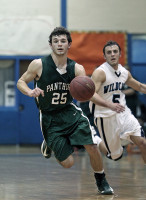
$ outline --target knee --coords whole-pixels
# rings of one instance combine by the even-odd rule
[[[61,164],[63,168],[71,168],[74,164],[74,162],[63,163],[63,161]]]
[[[74,164],[74,160],[72,156],[69,156],[67,159],[61,162],[60,163],[63,168],[71,168]]]
[[[98,145],[91,144],[93,145],[86,145],[84,146],[86,150],[90,157],[99,157],[97,158],[101,157],[101,154],[97,146]]]
[[[98,149],[97,145],[93,145],[95,144],[91,145],[84,145],[84,146],[88,153],[93,153],[97,151],[98,151]]]

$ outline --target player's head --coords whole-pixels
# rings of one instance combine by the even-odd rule
[[[49,43],[52,44],[52,37],[55,36],[66,35],[68,42],[69,43],[73,42],[72,41],[71,35],[69,31],[65,28],[61,26],[60,27],[56,27],[51,33],[49,37]]]
[[[118,47],[120,54],[121,52],[121,48],[119,44],[115,41],[114,41],[111,40],[107,42],[103,48],[103,53],[105,56],[105,51],[106,47],[111,46],[109,47],[116,45]]]
[[[105,45],[103,49],[103,51],[104,57],[107,63],[115,69],[117,69],[119,61],[119,59],[121,55],[121,49],[118,43],[114,41],[108,41]]]

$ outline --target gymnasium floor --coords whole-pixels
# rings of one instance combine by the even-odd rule
[[[95,184],[95,182],[91,168],[89,164],[89,159],[86,152],[74,152],[75,161],[75,165],[70,169],[64,169],[58,164],[53,156],[48,160],[42,157],[40,151],[40,147],[30,147],[8,146],[0,146],[0,200],[114,200],[146,200],[146,165],[144,166],[141,158],[139,154],[128,155],[125,153],[123,158],[117,162],[112,161],[108,159],[103,156],[104,160],[105,171],[106,171],[108,180],[115,191],[115,195],[104,196],[97,194],[97,190]]]

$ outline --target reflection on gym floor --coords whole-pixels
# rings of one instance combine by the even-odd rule
[[[130,155],[125,153],[124,157],[119,161],[115,162],[108,159],[103,156],[105,170],[108,181],[115,191],[115,195],[104,196],[97,194],[97,190],[92,170],[89,164],[89,158],[86,152],[80,151],[74,152],[75,161],[75,165],[70,169],[64,169],[58,164],[53,156],[49,159],[45,159],[41,154],[40,147],[34,147],[4,146],[0,146],[0,200],[111,200],[115,199],[120,200],[146,200],[146,165],[144,165],[142,160],[140,154],[134,154]]]

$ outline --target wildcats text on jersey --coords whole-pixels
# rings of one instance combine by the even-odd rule
[[[47,90],[46,91],[48,92],[58,90],[69,90],[70,84],[62,83],[64,82],[55,82],[57,83],[53,83],[47,86]]]
[[[108,92],[117,91],[118,90],[122,90],[124,86],[124,83],[120,82],[117,82],[110,84],[106,86],[104,86],[104,94]]]

